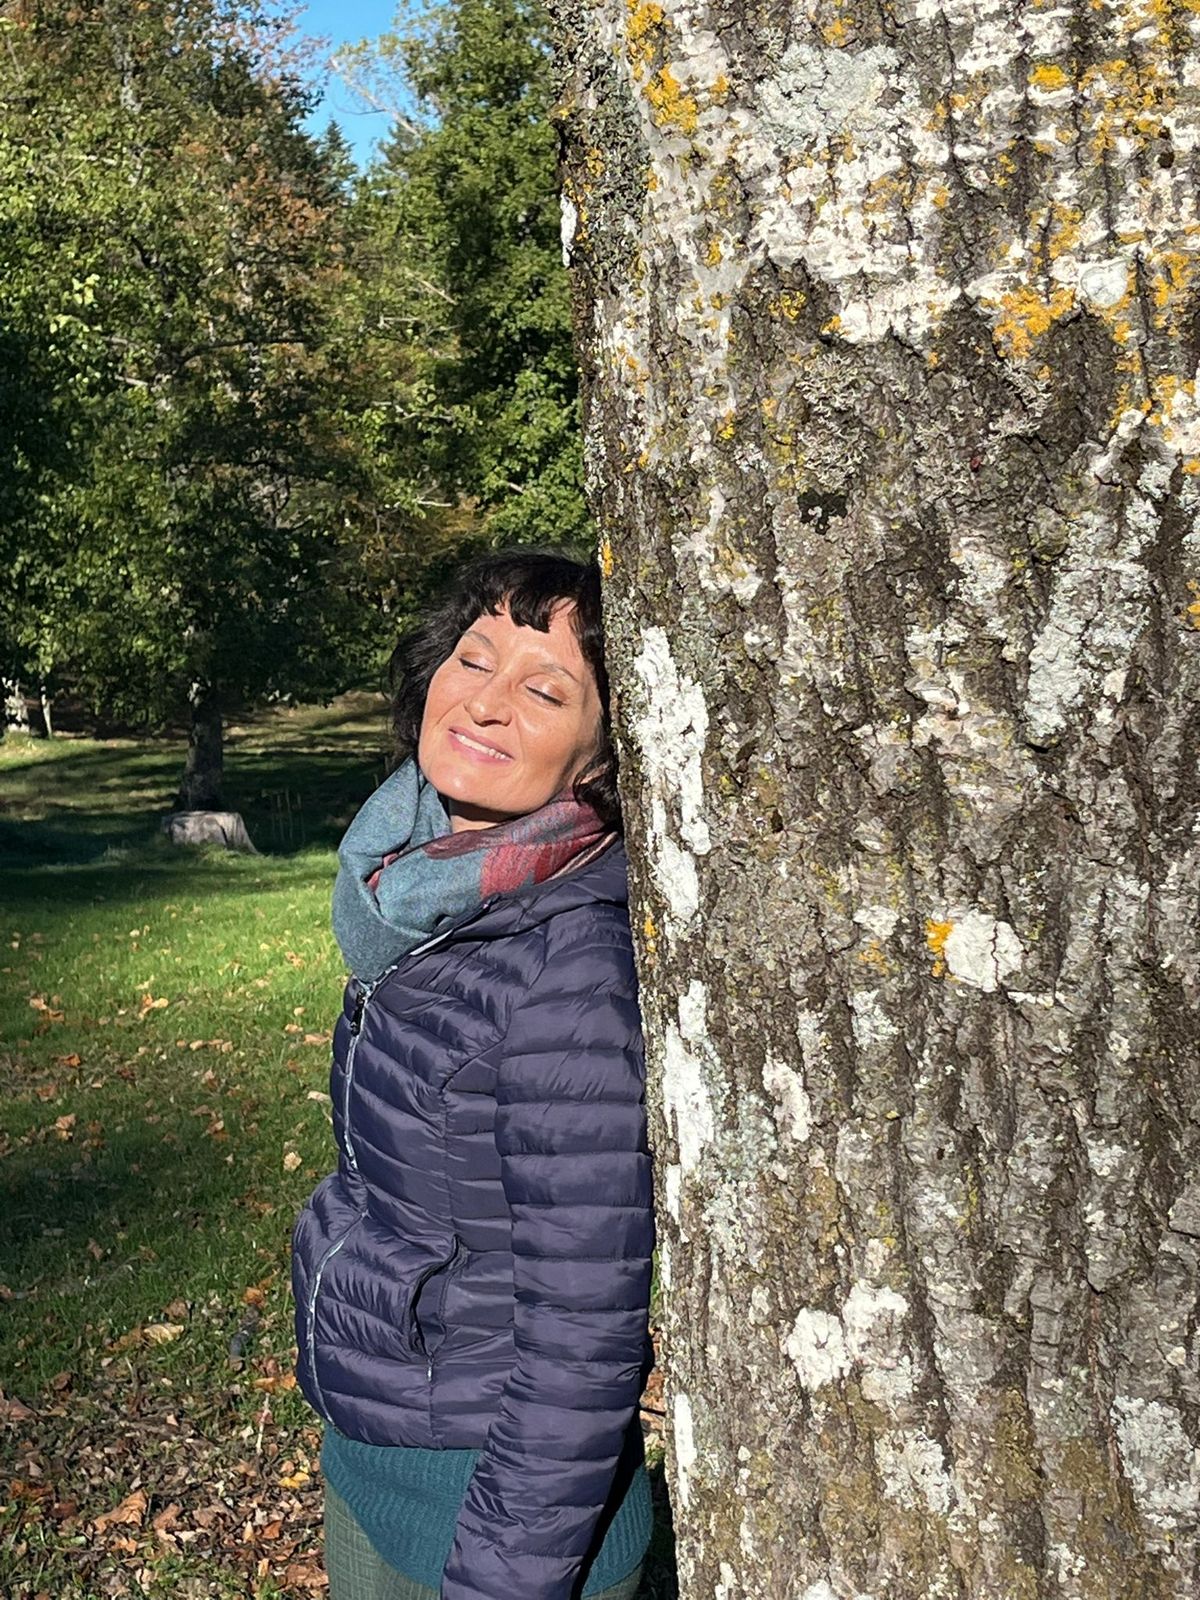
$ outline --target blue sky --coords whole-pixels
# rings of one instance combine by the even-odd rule
[[[330,37],[335,48],[338,44],[378,35],[388,30],[395,18],[396,0],[309,0],[297,22],[297,27],[306,34]],[[332,120],[337,121],[352,147],[361,166],[366,163],[373,143],[387,132],[388,119],[386,115],[366,112],[356,106],[352,97],[336,79],[328,78],[322,103],[308,125],[318,133]]]

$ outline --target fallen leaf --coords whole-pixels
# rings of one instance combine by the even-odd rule
[[[33,1419],[36,1413],[15,1398],[6,1398],[0,1389],[0,1421],[19,1422]]]
[[[82,1061],[80,1055],[76,1053],[55,1057],[58,1065],[70,1068],[76,1068],[82,1065]]]
[[[294,1171],[300,1167],[302,1163],[302,1157],[294,1151],[289,1151],[284,1155],[283,1162],[283,1166],[284,1170],[290,1172]]]
[[[69,1140],[73,1135],[72,1131],[76,1123],[76,1114],[72,1113],[58,1117],[55,1121],[54,1129],[58,1137],[62,1140]]]
[[[138,1488],[120,1502],[113,1510],[96,1518],[93,1523],[93,1532],[100,1533],[112,1526],[141,1526],[148,1503],[146,1492]]]
[[[146,1325],[143,1330],[146,1340],[154,1344],[161,1344],[174,1341],[185,1331],[184,1326],[178,1323],[156,1323]]]
[[[329,1033],[308,1032],[304,1034],[303,1042],[307,1045],[323,1045],[330,1043],[330,1037]]]
[[[179,1518],[181,1511],[180,1503],[172,1502],[152,1519],[152,1528],[157,1533],[168,1533],[173,1529]]]

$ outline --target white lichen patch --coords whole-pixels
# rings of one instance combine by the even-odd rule
[[[1183,1524],[1192,1525],[1200,1505],[1200,1456],[1192,1447],[1177,1410],[1159,1401],[1119,1395],[1113,1405],[1124,1470],[1139,1511],[1149,1522],[1167,1531]]]
[[[694,1468],[697,1457],[692,1408],[689,1396],[684,1392],[679,1392],[674,1395],[672,1409],[674,1450],[676,1473],[675,1490],[678,1494],[681,1506],[687,1508],[690,1491],[689,1476]]]
[[[841,1319],[820,1309],[802,1308],[783,1342],[783,1350],[795,1367],[803,1388],[812,1394],[825,1385],[836,1382],[850,1370],[851,1360]]]
[[[760,87],[759,100],[763,127],[778,148],[801,150],[826,143],[831,130],[872,130],[886,125],[890,119],[878,104],[898,63],[896,52],[885,46],[873,46],[853,52],[798,41],[785,51],[775,76]]]
[[[953,908],[944,920],[937,919],[940,926],[951,925],[940,941],[940,952],[951,977],[986,992],[995,992],[1008,976],[1019,969],[1025,954],[1024,947],[1011,925],[977,908]]]
[[[875,1402],[898,1406],[912,1391],[911,1364],[905,1352],[904,1324],[909,1310],[907,1299],[893,1289],[860,1279],[854,1283],[839,1315],[806,1306],[799,1311],[781,1347],[796,1368],[802,1386],[810,1393],[839,1380],[854,1368]]]
[[[763,1076],[764,1085],[775,1098],[774,1115],[781,1136],[801,1145],[808,1140],[812,1127],[812,1109],[801,1069],[768,1052],[764,1065]]]
[[[868,905],[858,908],[853,914],[853,921],[868,930],[881,941],[890,938],[899,920],[899,913],[891,907],[880,905]]]
[[[693,979],[686,994],[679,998],[679,1025],[668,1021],[663,1040],[662,1092],[665,1114],[678,1146],[680,1180],[696,1169],[705,1146],[712,1140],[714,1132],[713,1108],[706,1080],[705,1061],[713,1054],[706,1027],[706,993],[702,983]]]
[[[709,716],[702,688],[677,668],[664,629],[653,627],[645,629],[641,648],[633,663],[642,694],[642,706],[632,721],[650,799],[652,872],[665,902],[669,936],[684,930],[698,911],[698,886],[693,854],[709,852],[711,844],[704,816],[703,761]],[[673,838],[667,814],[675,809],[682,845]]]
[[[877,1045],[886,1044],[896,1037],[899,1031],[896,1025],[883,1009],[878,1000],[879,989],[859,990],[851,990],[849,997],[854,1039],[858,1048],[865,1050]]]
[[[572,248],[578,224],[578,209],[568,194],[564,192],[560,200],[560,232],[563,267],[570,268],[573,260]]]
[[[941,1447],[936,1441],[921,1433],[895,1431],[881,1436],[874,1441],[874,1453],[884,1495],[914,1509],[931,1512],[944,1517],[950,1513],[955,1503],[954,1485]]]

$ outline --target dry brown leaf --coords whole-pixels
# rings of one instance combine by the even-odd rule
[[[168,1533],[175,1527],[181,1512],[180,1503],[172,1502],[152,1519],[152,1528],[157,1533],[163,1534]]]
[[[174,1341],[185,1331],[183,1324],[165,1322],[146,1325],[143,1330],[146,1340],[154,1344],[161,1344]]]
[[[138,1488],[120,1502],[113,1510],[96,1518],[92,1525],[94,1533],[100,1533],[113,1526],[141,1526],[148,1503],[147,1493]]]
[[[0,1389],[0,1421],[19,1422],[30,1420],[35,1416],[35,1412],[16,1399],[6,1397]]]
[[[283,1158],[283,1167],[285,1171],[290,1172],[297,1170],[302,1165],[302,1158],[296,1151],[287,1151]]]

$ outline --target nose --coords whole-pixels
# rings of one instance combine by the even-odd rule
[[[465,707],[476,722],[494,722],[507,723],[511,716],[510,687],[500,671],[493,671],[484,678],[477,678],[464,702]]]

